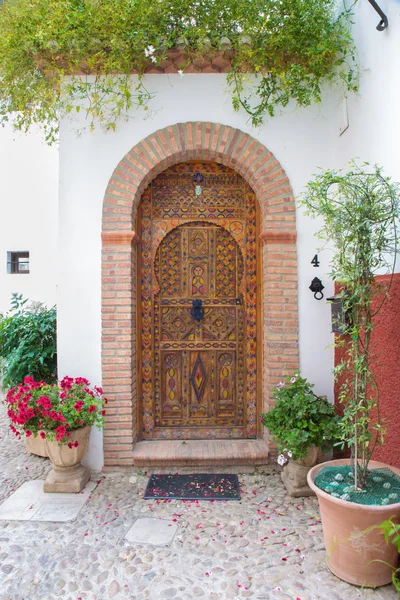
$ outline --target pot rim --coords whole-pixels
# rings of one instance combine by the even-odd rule
[[[400,501],[396,503],[385,505],[366,505],[348,501],[333,497],[314,484],[314,479],[320,470],[326,466],[335,466],[350,465],[350,459],[338,459],[318,464],[311,468],[307,475],[307,482],[316,495],[329,501],[334,504],[353,510],[373,510],[377,512],[387,512],[392,509],[396,514],[400,509]],[[372,469],[387,468],[391,470],[396,474],[400,476],[400,469],[384,463],[376,461],[370,461],[370,466]]]
[[[78,431],[82,431],[85,429],[91,429],[92,426],[90,425],[86,425],[73,429],[69,430],[69,433],[74,433]],[[42,432],[46,433],[51,432],[55,432],[55,430],[51,430],[41,429],[42,430],[38,431],[36,437],[33,433],[33,437],[37,438],[41,431]]]

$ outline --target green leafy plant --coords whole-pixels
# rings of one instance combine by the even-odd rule
[[[276,402],[274,407],[261,417],[262,423],[270,430],[278,444],[278,451],[282,453],[278,461],[282,465],[285,461],[285,455],[297,460],[304,458],[311,446],[324,447],[329,446],[337,437],[337,424],[338,418],[332,406],[325,396],[318,396],[313,391],[313,386],[297,372],[293,377],[288,377],[285,382],[279,383],[273,394]]]
[[[384,430],[380,421],[378,388],[372,370],[371,336],[374,325],[374,318],[387,298],[390,286],[378,285],[375,274],[393,273],[398,246],[397,223],[399,216],[399,185],[391,182],[391,178],[383,176],[381,167],[367,163],[359,165],[352,161],[348,171],[327,170],[318,175],[308,184],[301,202],[310,216],[323,218],[323,224],[318,233],[318,237],[333,246],[333,251],[331,276],[341,289],[339,296],[349,317],[343,325],[343,337],[336,337],[335,344],[343,348],[344,358],[335,368],[335,375],[340,384],[339,399],[345,412],[340,424],[340,447],[350,446],[355,466],[355,490],[365,487],[368,474],[368,465],[376,444],[383,443]]]
[[[145,87],[143,75],[149,67],[161,66],[172,48],[180,54],[180,75],[200,57],[212,58],[222,51],[231,64],[228,80],[235,109],[244,108],[254,125],[261,123],[265,115],[273,115],[277,108],[286,106],[292,98],[300,107],[321,101],[322,88],[326,83],[339,84],[346,90],[357,90],[358,71],[354,45],[350,32],[352,13],[345,8],[339,11],[337,0],[283,0],[267,3],[263,0],[160,0],[153,2],[145,0],[35,0],[4,0],[0,7],[0,122],[13,121],[16,128],[26,131],[34,123],[42,124],[49,142],[56,138],[59,118],[74,111],[85,111],[90,128],[99,123],[107,129],[115,129],[118,118],[127,116],[135,105],[147,109],[151,95]],[[131,73],[139,74],[138,83],[132,84]]]
[[[54,441],[76,447],[79,442],[70,443],[69,438],[72,431],[87,426],[95,426],[99,429],[103,428],[106,400],[103,396],[103,390],[97,386],[91,389],[89,380],[81,377],[73,378],[67,376],[62,379],[59,385],[36,381],[28,375],[24,381],[8,391],[4,401],[8,409],[7,414],[11,421],[10,428],[19,438],[23,435],[27,437],[40,435],[43,439]]]
[[[390,543],[394,544],[397,548],[398,553],[400,554],[400,524],[394,522],[393,519],[388,519],[380,524],[379,527],[383,532],[385,537],[386,543]],[[396,590],[400,595],[400,567],[393,569],[392,577],[392,581]]]
[[[48,309],[40,303],[34,303],[28,304],[28,299],[23,299],[21,295],[13,294],[10,311],[0,320],[0,355],[2,366],[2,384],[6,389],[23,381],[25,376],[31,376],[39,380],[43,380],[49,383],[57,381],[56,332],[56,311],[55,307]]]

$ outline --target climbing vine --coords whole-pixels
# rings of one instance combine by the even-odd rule
[[[381,167],[367,163],[359,164],[353,161],[347,171],[328,170],[317,175],[308,183],[301,202],[308,215],[321,218],[322,225],[317,234],[320,239],[334,246],[331,262],[331,276],[341,290],[337,296],[341,298],[347,318],[342,330],[343,336],[336,336],[335,345],[342,348],[343,358],[333,371],[340,385],[339,399],[344,411],[339,428],[342,449],[347,446],[351,449],[355,467],[355,489],[364,487],[367,479],[369,462],[376,445],[383,442],[385,432],[380,420],[378,387],[374,375],[374,356],[371,338],[375,323],[375,318],[388,296],[390,286],[379,283],[375,276],[394,272],[398,250],[398,220],[400,216],[400,185],[384,175]]]
[[[284,107],[292,100],[302,107],[321,100],[322,89],[325,83],[339,83],[347,90],[357,90],[357,69],[354,46],[350,32],[351,11],[344,7],[339,10],[336,0],[32,0],[4,0],[0,7],[0,122],[12,121],[17,129],[26,131],[35,123],[42,125],[49,143],[56,139],[59,119],[72,111],[85,111],[91,129],[98,123],[106,129],[115,129],[118,119],[127,116],[135,105],[148,109],[151,94],[147,91],[144,74],[149,65],[157,66],[166,59],[168,51],[176,48],[182,58],[179,71],[182,76],[197,57],[212,57],[222,50],[231,63],[227,78],[235,110],[245,109],[254,125],[260,124],[266,115],[273,116],[277,108]]]

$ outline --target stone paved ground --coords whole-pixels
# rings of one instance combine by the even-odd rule
[[[94,474],[98,485],[76,521],[68,523],[0,522],[0,600],[47,600],[59,598],[66,600],[150,599],[205,600],[250,598],[254,600],[348,600],[365,599],[386,600],[399,598],[391,586],[375,590],[360,590],[336,579],[326,568],[317,504],[314,499],[292,499],[286,494],[278,473],[246,475],[240,476],[243,492],[242,502],[156,502],[143,500],[142,495],[147,479],[142,473]],[[8,430],[3,405],[0,411],[0,502],[25,481],[34,478],[44,478],[49,468],[48,460],[26,454],[24,447]],[[123,539],[137,517],[176,519],[179,529],[170,548],[131,544]]]

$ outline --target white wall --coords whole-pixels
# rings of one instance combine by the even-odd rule
[[[359,93],[348,98],[349,127],[337,141],[335,148],[334,167],[344,168],[347,162],[353,158],[378,164],[384,168],[384,173],[400,183],[400,10],[400,0],[380,0],[379,5],[388,17],[390,26],[383,32],[375,30],[380,18],[368,2],[360,1],[355,5],[355,25],[353,31],[359,54],[360,65],[362,69]],[[400,271],[400,260],[397,260],[396,270]]]
[[[77,115],[74,125],[65,121],[61,125],[60,164],[60,261],[61,270],[58,300],[59,318],[59,375],[83,375],[98,385],[101,381],[101,230],[102,202],[109,178],[120,160],[139,141],[158,129],[177,122],[196,121],[213,121],[241,129],[256,138],[274,153],[286,171],[296,195],[319,166],[325,168],[331,165],[336,125],[337,100],[327,98],[323,106],[300,110],[289,107],[284,115],[275,117],[258,129],[251,128],[246,114],[236,113],[232,110],[223,75],[185,75],[182,79],[177,75],[151,75],[146,77],[145,88],[158,93],[151,103],[153,114],[151,118],[143,119],[140,113],[133,114],[132,121],[120,123],[115,133],[105,133],[99,130],[77,136],[74,130],[85,125],[83,116]],[[318,275],[326,286],[326,296],[333,291],[327,279],[328,263],[324,258],[320,268],[316,269],[309,263],[319,247],[313,236],[316,224],[298,214],[298,227],[300,339],[301,372],[316,384],[316,391],[332,396],[332,350],[321,350],[333,341],[330,329],[330,309],[326,303],[316,301],[308,288],[314,276]],[[94,431],[92,437],[87,463],[94,468],[101,468],[101,433]]]
[[[100,240],[102,201],[108,180],[119,161],[130,148],[151,133],[170,124],[196,120],[219,122],[248,132],[273,152],[287,172],[296,196],[319,167],[343,168],[351,158],[380,163],[394,180],[400,181],[400,153],[398,149],[400,134],[400,70],[398,63],[400,52],[400,1],[380,0],[380,5],[389,17],[389,29],[382,33],[375,29],[380,18],[368,2],[359,2],[354,6],[355,18],[354,32],[362,70],[360,93],[348,97],[349,129],[339,138],[340,96],[331,89],[322,106],[299,110],[290,107],[281,115],[267,121],[262,127],[255,129],[248,124],[247,115],[232,111],[223,75],[186,75],[181,79],[176,75],[146,76],[146,88],[157,93],[151,104],[153,116],[145,120],[140,113],[132,114],[132,121],[119,124],[117,131],[111,135],[98,131],[77,137],[70,123],[62,122],[61,141],[60,235],[62,273],[59,295],[59,353],[61,374],[84,375],[96,382],[101,382],[100,338],[101,334]],[[325,298],[333,293],[333,287],[327,276],[329,269],[329,251],[320,252],[321,267],[315,268],[309,263],[320,245],[313,236],[318,225],[298,211],[297,219],[298,241],[300,360],[302,373],[316,384],[316,391],[332,397],[333,350],[324,348],[332,343],[329,306],[323,301],[317,303],[308,288],[313,277],[320,276],[325,286]],[[101,434],[96,434],[87,461],[93,466],[101,467]],[[84,127],[83,116],[79,116],[73,127]]]
[[[348,98],[349,128],[339,139],[336,149],[336,157],[339,163],[343,163],[354,157],[367,161],[376,162],[384,166],[386,172],[400,182],[400,153],[398,140],[400,131],[400,69],[399,65],[400,53],[400,0],[380,0],[379,5],[389,18],[389,27],[381,33],[375,29],[380,18],[368,2],[358,2],[354,8],[355,14],[353,33],[357,46],[362,70],[359,94]]]
[[[45,144],[39,131],[35,130],[29,134],[13,133],[11,126],[0,128],[0,162],[1,182],[0,205],[0,313],[8,310],[12,293],[17,292],[32,300],[45,302],[49,307],[56,303],[56,275],[58,266],[57,255],[58,171],[58,150]],[[23,275],[7,273],[7,255],[8,251],[30,251],[30,273]]]

